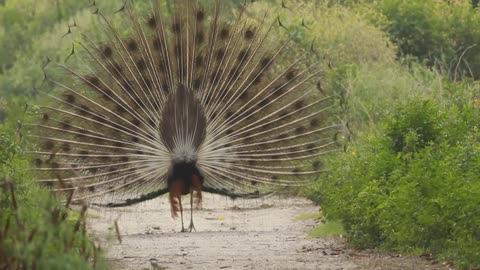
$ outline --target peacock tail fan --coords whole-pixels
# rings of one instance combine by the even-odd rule
[[[335,99],[318,91],[317,86],[322,70],[317,63],[310,64],[312,56],[306,51],[301,51],[291,42],[296,33],[288,33],[273,13],[257,18],[251,18],[248,11],[256,4],[245,4],[233,10],[222,9],[223,1],[217,1],[207,7],[196,1],[175,1],[169,9],[159,1],[152,2],[148,14],[138,14],[132,2],[127,1],[120,11],[107,19],[101,11],[95,10],[99,26],[94,34],[82,33],[79,25],[80,38],[74,44],[74,52],[66,61],[55,65],[63,71],[55,76],[46,76],[47,82],[41,91],[49,100],[40,107],[33,135],[39,146],[33,153],[33,162],[41,182],[55,191],[71,193],[73,201],[88,201],[109,206],[124,206],[154,198],[168,192],[171,177],[177,167],[187,165],[202,176],[202,190],[232,197],[259,197],[311,182],[323,171],[321,156],[334,150],[342,127],[331,116]]]

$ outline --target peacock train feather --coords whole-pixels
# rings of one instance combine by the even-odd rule
[[[249,4],[240,6],[233,16],[223,8],[220,0],[209,10],[195,1],[175,1],[171,10],[166,10],[159,1],[154,1],[147,17],[138,15],[129,1],[120,11],[131,31],[126,31],[117,27],[100,12],[96,12],[103,27],[96,29],[104,37],[100,42],[83,33],[81,40],[75,43],[76,53],[64,64],[57,64],[63,71],[60,79],[46,76],[51,88],[61,89],[60,93],[42,90],[52,101],[41,106],[34,135],[39,145],[33,161],[40,176],[40,181],[55,191],[70,193],[73,201],[85,201],[111,207],[132,205],[170,192],[173,217],[181,209],[181,194],[190,194],[199,203],[202,191],[220,194],[234,198],[240,197],[249,198],[259,197],[312,181],[323,170],[320,156],[333,150],[340,126],[328,120],[334,101],[316,89],[321,70],[317,64],[309,65],[308,56],[299,57],[286,30],[284,38],[274,29],[284,25],[266,15],[260,18],[250,18],[247,14]]]

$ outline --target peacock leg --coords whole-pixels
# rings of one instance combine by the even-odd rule
[[[186,232],[185,227],[184,229],[183,213],[183,209],[181,199],[181,195],[178,196],[178,197],[180,212],[181,217],[181,221],[182,227],[181,232]]]
[[[190,223],[188,230],[189,232],[196,231],[193,221],[193,188],[190,193],[191,212],[191,216]]]

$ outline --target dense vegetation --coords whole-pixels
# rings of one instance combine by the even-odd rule
[[[341,220],[352,245],[363,247],[374,247],[402,252],[433,253],[441,259],[449,260],[466,269],[480,267],[480,147],[480,85],[476,80],[480,77],[480,13],[471,0],[442,1],[436,0],[322,0],[312,1],[284,0],[286,8],[281,8],[280,1],[264,0],[255,4],[259,11],[266,7],[278,14],[283,25],[295,34],[294,39],[303,52],[314,51],[317,58],[311,60],[323,62],[324,78],[320,90],[336,94],[342,116],[349,130],[344,147],[327,159],[326,164],[331,170],[306,190],[308,196],[322,205],[322,210],[329,220]],[[88,32],[95,20],[87,1],[53,0],[0,0],[0,124],[0,231],[0,269],[4,261],[18,267],[30,268],[34,264],[43,269],[64,269],[63,265],[71,265],[73,269],[91,268],[95,248],[83,235],[81,218],[75,217],[45,191],[35,185],[28,169],[28,156],[24,154],[30,144],[22,134],[29,131],[22,124],[34,108],[34,100],[39,98],[37,88],[43,80],[42,66],[48,59],[61,63],[72,49],[72,42],[78,38],[78,32],[64,36],[73,24]],[[96,1],[106,13],[113,13],[122,3],[114,1]],[[164,1],[167,8],[171,1]]]
[[[101,250],[93,244],[86,234],[85,207],[78,212],[71,211],[57,200],[46,190],[34,183],[29,170],[29,160],[25,152],[28,148],[28,141],[25,136],[25,131],[21,124],[27,116],[23,104],[11,104],[8,111],[9,115],[18,115],[17,122],[10,118],[10,122],[0,125],[0,239],[0,269],[93,269],[105,269],[105,263],[101,258]]]
[[[480,109],[471,102],[460,105],[454,104],[443,104],[434,100],[424,100],[418,99],[399,106],[377,128],[375,132],[361,133],[349,146],[345,152],[336,154],[329,160],[332,171],[325,177],[320,179],[309,192],[310,196],[321,204],[325,214],[332,220],[340,219],[344,223],[348,238],[354,245],[362,247],[379,247],[401,251],[438,254],[443,259],[455,259],[459,266],[466,267],[479,264],[480,209],[476,206],[480,203],[480,161],[478,154],[480,147],[479,119]],[[469,85],[462,85],[461,90],[469,89]]]
[[[384,32],[397,48],[388,46],[397,57],[394,62],[382,60],[371,63],[366,61],[345,63],[334,66],[327,75],[328,87],[341,91],[344,100],[345,120],[349,122],[350,139],[342,150],[330,156],[327,161],[330,171],[307,189],[307,195],[322,206],[322,210],[329,220],[340,220],[352,245],[360,247],[375,248],[420,254],[433,253],[440,259],[454,261],[459,268],[472,269],[480,267],[480,223],[478,206],[480,202],[480,160],[478,155],[480,147],[480,85],[476,80],[479,72],[478,45],[479,32],[473,25],[480,15],[469,1],[345,1],[344,7],[334,6],[358,14],[371,25]],[[379,42],[367,51],[385,51],[385,43]],[[347,52],[343,57],[350,58]]]

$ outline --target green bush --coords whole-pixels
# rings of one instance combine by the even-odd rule
[[[366,19],[349,8],[336,4],[330,4],[325,1],[304,1],[296,0],[288,1],[287,8],[282,8],[281,0],[275,0],[273,4],[263,1],[259,1],[253,5],[250,11],[257,18],[263,18],[266,9],[271,16],[269,23],[275,23],[273,30],[293,34],[294,40],[298,46],[294,48],[300,51],[299,55],[312,57],[316,62],[320,61],[324,68],[351,64],[393,63],[396,55],[396,48],[382,31],[374,26]],[[285,28],[279,27],[275,21],[277,16]],[[312,46],[315,53],[310,52]],[[317,58],[313,57],[316,54]]]
[[[105,263],[101,258],[101,252],[95,247],[86,234],[84,214],[79,217],[76,213],[68,210],[48,191],[37,185],[33,179],[30,170],[30,163],[25,153],[28,146],[25,136],[28,131],[16,122],[17,119],[8,119],[7,123],[0,126],[0,264],[0,269],[106,269]],[[9,115],[23,116],[24,106],[9,106]]]
[[[413,102],[405,105],[399,108],[387,123],[386,131],[386,135],[392,142],[392,150],[398,153],[400,152],[409,153],[416,152],[430,144],[437,142],[440,138],[442,120],[437,108],[430,102],[424,102],[420,104]]]
[[[472,6],[470,0],[450,1],[422,0],[387,0],[375,2],[374,6],[385,18],[379,20],[377,16],[372,17],[373,21],[388,33],[398,46],[400,55],[413,55],[430,66],[438,66],[446,69],[452,80],[458,80],[465,76],[479,78],[480,62],[480,31],[477,26],[480,22],[480,14]],[[369,15],[375,14],[369,11]]]
[[[343,222],[348,238],[353,245],[363,247],[379,247],[396,251],[419,252],[433,252],[441,258],[455,260],[459,266],[466,269],[480,266],[480,188],[480,128],[480,108],[469,100],[463,99],[464,103],[462,109],[452,103],[447,105],[435,100],[414,99],[405,105],[401,105],[383,120],[383,127],[375,132],[362,134],[346,151],[335,154],[329,162],[333,170],[307,190],[308,196],[322,205],[322,209],[331,220],[339,219]]]

